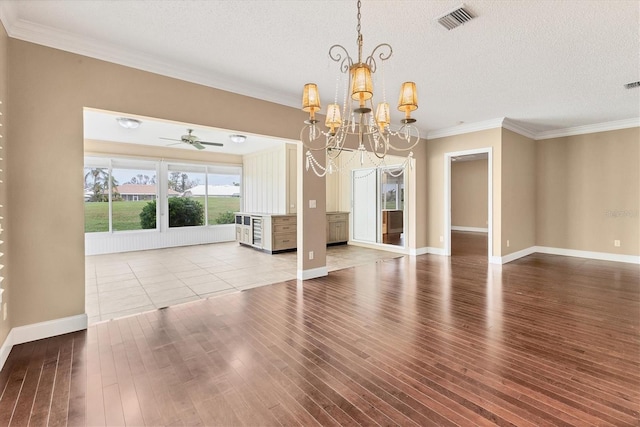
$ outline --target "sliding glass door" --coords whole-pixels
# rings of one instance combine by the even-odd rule
[[[405,185],[405,175],[403,167],[385,167],[361,169],[352,171],[352,198],[353,240],[365,242],[390,244],[404,247],[405,235],[404,195]]]

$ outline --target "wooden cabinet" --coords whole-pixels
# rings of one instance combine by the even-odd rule
[[[281,215],[236,213],[236,240],[239,244],[250,246],[271,253],[291,250],[295,250],[297,246],[297,219],[295,215]]]
[[[265,242],[264,249],[271,253],[290,250],[295,250],[297,247],[297,217],[294,215],[270,215],[263,220],[264,230],[264,238]]]
[[[252,236],[251,217],[250,215],[237,213],[235,216],[236,236],[236,239],[239,243],[251,245],[252,243]]]
[[[243,245],[251,246],[269,253],[289,251],[297,249],[297,215],[285,215],[236,213],[236,241]],[[329,212],[326,217],[326,233],[327,245],[347,243],[349,239],[349,212]]]
[[[327,222],[326,226],[327,232],[327,245],[333,244],[346,243],[349,239],[349,213],[345,212],[333,212],[331,213],[327,213]]]

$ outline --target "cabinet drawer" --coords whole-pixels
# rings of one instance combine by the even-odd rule
[[[293,216],[279,216],[281,217],[274,216],[276,217],[272,217],[272,223],[275,229],[276,224],[277,225],[281,225],[296,224],[297,217]]]
[[[275,235],[272,237],[274,237],[272,246],[272,250],[277,251],[275,250],[294,249],[297,245],[297,238],[295,233],[288,233]]]
[[[327,220],[330,222],[343,221],[347,221],[348,219],[348,214],[327,214]]]
[[[277,224],[273,226],[273,229],[274,233],[295,233],[297,230],[297,225],[294,223],[287,223],[285,224]]]

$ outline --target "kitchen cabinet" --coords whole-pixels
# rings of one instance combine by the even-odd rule
[[[327,245],[339,244],[348,242],[349,238],[349,212],[331,212],[327,214],[327,222],[326,226],[327,232]]]

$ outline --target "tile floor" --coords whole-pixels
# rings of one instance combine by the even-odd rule
[[[86,311],[89,317],[89,324],[191,301],[243,290],[296,278],[296,252],[292,252],[270,255],[247,247],[243,247],[234,242],[91,256],[86,256]],[[396,253],[347,245],[330,246],[327,251],[327,267],[330,271],[402,256]]]

